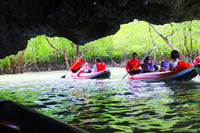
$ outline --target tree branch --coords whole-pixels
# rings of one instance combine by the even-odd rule
[[[172,35],[173,35],[174,32],[173,27],[173,26],[170,22],[170,24],[172,28],[172,32],[169,34],[163,37],[165,37],[166,38]]]
[[[45,37],[50,46],[53,48],[62,55],[65,56],[62,52],[51,44],[47,38],[48,37]]]
[[[155,25],[151,24],[150,25],[154,30],[161,38],[166,39],[154,26]]]
[[[30,60],[29,61],[25,63],[23,68],[25,68],[33,64],[34,62]],[[36,62],[48,57],[49,56],[55,54],[55,53],[51,54],[48,54],[50,55],[43,56],[37,60],[36,61]]]
[[[153,38],[151,30],[151,26],[149,22],[148,25],[149,23],[149,30],[152,41],[154,47],[155,47],[155,43]],[[154,61],[156,58],[156,49],[154,52]]]
[[[154,27],[153,28],[158,35],[170,46],[173,50],[177,50],[184,59],[185,59],[185,56],[174,46],[172,42],[171,42],[166,38],[168,37],[174,33],[173,29],[172,28],[172,33],[168,34],[169,35],[164,36],[152,25],[154,24],[149,24],[152,26],[150,27]],[[170,24],[171,26],[173,25],[171,24]]]

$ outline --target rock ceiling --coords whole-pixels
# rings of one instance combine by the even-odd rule
[[[200,1],[196,0],[29,0],[25,1],[19,0],[0,0],[0,58],[3,58],[8,55],[15,54],[20,50],[26,49],[28,39],[45,33],[48,36],[56,36],[65,37],[79,45],[83,45],[88,42],[110,35],[114,34],[120,29],[120,24],[124,24],[132,21],[135,19],[146,21],[155,24],[165,24],[171,22],[180,22],[192,20],[198,20],[200,17]]]

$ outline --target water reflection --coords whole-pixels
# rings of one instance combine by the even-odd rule
[[[131,132],[138,128],[141,130],[149,130],[149,124],[157,125],[156,127],[160,126],[160,129],[163,129],[163,125],[159,122],[160,117],[164,115],[166,107],[159,108],[162,104],[166,104],[173,101],[169,97],[169,95],[174,93],[168,88],[163,86],[165,83],[158,84],[160,83],[151,83],[127,81],[125,82],[121,80],[121,81],[114,82],[116,86],[112,85],[103,82],[100,86],[105,83],[104,88],[95,87],[98,89],[92,89],[92,92],[88,89],[84,88],[86,90],[80,92],[84,93],[91,95],[82,95],[81,100],[82,98],[82,105],[76,103],[76,111],[81,113],[76,114],[76,117],[71,123],[87,129],[91,131],[99,130],[100,131],[122,131]],[[155,122],[151,123],[154,118]]]
[[[47,79],[40,74],[38,78],[34,78],[34,80],[27,79],[22,81],[6,81],[0,82],[0,99],[9,99],[26,105],[39,111],[44,114],[68,123],[75,125],[91,132],[171,132],[198,132],[200,127],[200,115],[199,117],[200,109],[200,84],[198,78],[190,82],[160,82],[152,83],[137,81],[123,80],[115,77],[110,79],[102,80],[89,79],[85,80],[62,79],[57,75]],[[122,73],[117,76],[121,77]]]

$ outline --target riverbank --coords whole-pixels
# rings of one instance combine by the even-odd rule
[[[45,62],[41,63],[37,62],[39,63],[34,63],[28,66],[25,65],[21,66],[17,66],[14,72],[11,72],[11,70],[7,70],[6,68],[6,70],[0,69],[1,71],[0,70],[0,75],[7,74],[14,74],[28,72],[32,72],[49,71],[66,70],[66,66],[65,62]],[[115,61],[111,59],[112,60],[105,60],[104,62],[106,63],[106,67],[109,68],[115,67],[118,68],[125,68],[126,66],[126,64],[129,59],[127,59],[119,61],[120,60],[116,61]],[[169,62],[169,58],[167,57],[163,58],[165,57],[160,57],[155,60],[155,64],[158,66],[160,66],[161,62],[164,61],[168,60]],[[86,59],[84,60],[88,62],[90,68],[93,68],[94,62],[95,61],[88,60]]]
[[[25,72],[30,72],[45,71],[49,71],[62,70],[66,70],[66,66],[65,62],[58,63],[52,62],[45,62],[43,63],[33,64],[30,66],[25,68],[24,71]],[[129,59],[125,59],[127,60],[115,61],[113,60],[109,61],[105,61],[107,69],[108,68],[113,68],[111,67],[121,68],[125,68],[126,66],[126,64]],[[160,65],[162,61],[167,60],[169,60],[169,58],[157,58],[159,59],[155,60],[155,64]],[[93,68],[94,62],[95,61],[89,61],[85,60],[88,62],[90,68]]]

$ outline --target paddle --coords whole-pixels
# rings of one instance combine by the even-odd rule
[[[70,66],[70,71],[71,69],[72,68],[73,68],[80,59],[81,58],[85,55],[83,54],[88,50],[85,50],[79,58],[74,64],[71,68]],[[66,74],[61,77],[61,78],[65,78]]]
[[[140,62],[143,62],[146,57],[150,55],[149,54],[157,47],[155,45],[154,48],[149,51]],[[139,65],[139,64],[139,63],[135,65],[131,70],[135,70],[133,69]],[[129,73],[127,71],[127,74],[121,79],[124,79]]]
[[[184,55],[187,56],[191,58],[191,59],[195,59],[195,57],[193,57],[187,54]]]

